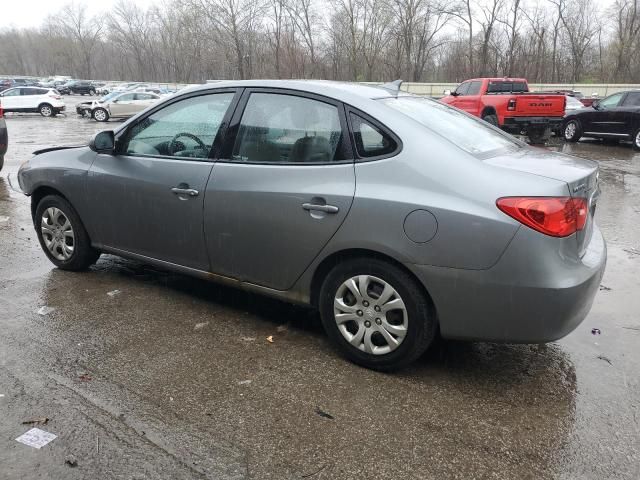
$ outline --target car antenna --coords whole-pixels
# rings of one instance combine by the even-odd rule
[[[403,80],[399,79],[394,81],[381,85],[381,87],[393,93],[395,97],[397,97],[400,90],[400,88],[403,82]]]

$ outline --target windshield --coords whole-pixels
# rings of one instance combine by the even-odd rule
[[[105,102],[111,99],[120,94],[120,92],[113,92],[106,95],[99,99],[99,102]]]
[[[521,148],[524,144],[507,134],[493,128],[484,121],[434,100],[418,97],[402,96],[395,98],[387,98],[381,99],[382,102],[410,117],[469,153],[476,155],[486,156],[491,153],[506,149]]]

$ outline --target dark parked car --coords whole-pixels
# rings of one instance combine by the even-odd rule
[[[8,134],[2,106],[0,102],[0,170],[2,170],[4,163],[4,156],[6,153],[8,146]]]
[[[598,194],[598,163],[531,147],[479,119],[436,101],[399,92],[398,82],[382,87],[315,81],[260,81],[227,81],[190,88],[157,103],[111,131],[99,132],[88,146],[44,149],[22,164],[17,177],[22,191],[31,197],[34,226],[44,252],[55,265],[66,270],[84,270],[106,252],[318,308],[329,338],[344,355],[363,366],[384,370],[397,368],[418,358],[439,334],[448,338],[535,343],[557,340],[576,328],[587,314],[599,287],[606,260],[606,245],[594,219]]]
[[[563,134],[565,139],[570,142],[576,142],[583,137],[599,138],[603,139],[632,141],[634,148],[640,150],[640,90],[616,93],[596,102],[590,107],[573,111],[565,117],[563,125]]]
[[[63,91],[59,87],[58,90],[61,94],[95,95],[96,91],[96,87],[91,82],[85,81],[74,81],[66,84],[62,87]]]

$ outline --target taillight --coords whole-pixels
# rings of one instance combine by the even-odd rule
[[[0,106],[0,118],[3,118],[3,109],[1,103]]]
[[[586,198],[558,197],[504,197],[497,200],[496,204],[499,209],[521,223],[541,233],[556,237],[566,237],[584,228],[588,217],[588,207]]]
[[[510,111],[515,111],[516,109],[516,99],[510,99],[507,106],[507,110]]]
[[[49,94],[49,97],[59,100],[63,98],[59,95],[53,94]]]

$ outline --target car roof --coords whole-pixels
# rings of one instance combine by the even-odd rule
[[[347,103],[358,100],[367,99],[377,99],[397,96],[395,92],[374,84],[366,84],[342,82],[325,80],[225,80],[208,83],[203,85],[183,89],[180,93],[190,92],[215,88],[247,88],[254,87],[288,89],[328,96]],[[401,91],[397,94],[403,96],[410,94]]]

